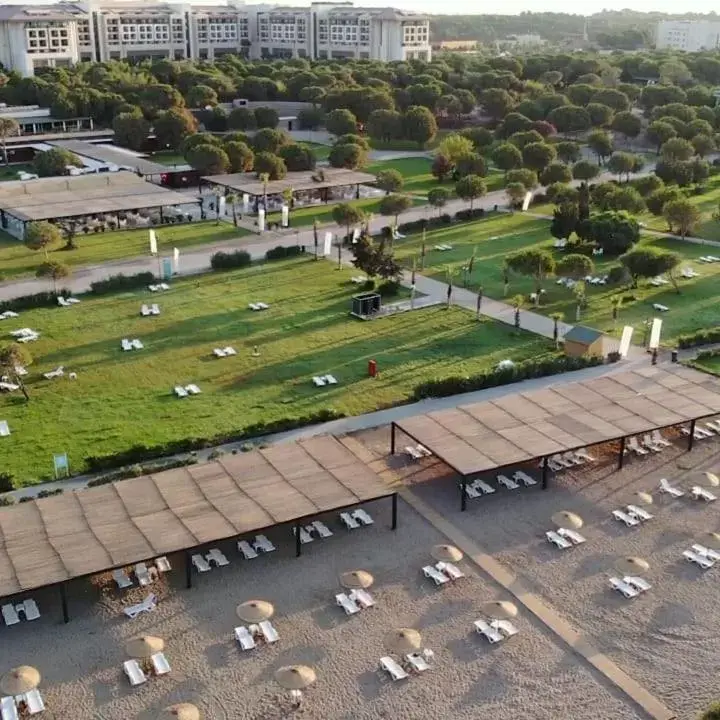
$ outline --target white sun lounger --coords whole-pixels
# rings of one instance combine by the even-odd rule
[[[271,306],[263,302],[257,302],[256,305],[257,306],[259,310],[266,310]]]
[[[164,573],[171,571],[171,566],[169,561],[166,556],[162,556],[155,559],[155,564],[158,571]]]
[[[653,309],[657,310],[659,312],[665,312],[669,311],[669,307],[659,303],[654,303],[653,305]]]
[[[150,309],[147,304],[143,304],[141,307],[140,312],[143,317],[149,316],[151,313]]]
[[[330,374],[325,374],[324,378],[327,384],[331,385],[338,384],[337,380],[334,376]]]
[[[642,522],[647,521],[653,519],[654,516],[648,512],[646,510],[635,505],[627,505],[627,511],[630,516],[635,518]]]
[[[226,356],[233,356],[237,355],[237,351],[232,347],[228,346],[222,349],[224,352]]]
[[[117,569],[112,572],[112,576],[117,585],[119,589],[125,589],[133,586],[133,582],[127,574],[124,569]]]
[[[556,532],[554,531],[546,531],[546,539],[560,549],[567,549],[571,547],[572,543],[567,540]]]
[[[557,472],[556,473],[565,469],[565,465],[562,464],[551,458],[546,461],[548,466],[553,472]]]
[[[348,596],[351,601],[355,603],[363,609],[367,609],[374,606],[375,602],[370,593],[363,589],[355,589],[350,592]]]
[[[192,562],[198,572],[207,572],[211,570],[211,567],[203,556],[199,554],[192,555]]]
[[[589,453],[586,449],[581,449],[574,452],[579,457],[589,462],[595,462],[596,458]]]
[[[226,353],[224,349],[214,348],[213,353],[216,357],[221,358],[225,357]]]
[[[235,627],[234,632],[235,638],[240,645],[243,651],[254,649],[256,645],[255,641],[252,635],[245,626]]]
[[[628,440],[627,447],[638,455],[642,456],[648,454],[648,450],[644,448],[639,445],[637,437],[633,436]]]
[[[389,674],[393,681],[397,681],[408,678],[408,674],[402,667],[400,664],[390,657],[382,657],[380,660],[380,668]]]
[[[22,605],[26,620],[31,621],[39,619],[41,617],[37,603],[34,599],[26,599]]]
[[[157,596],[153,594],[149,594],[142,602],[124,609],[123,611],[129,618],[133,619],[143,612],[149,612],[155,608],[157,604]]]
[[[660,445],[654,442],[651,435],[647,433],[642,436],[642,445],[648,449],[652,451],[657,453],[663,451],[663,446]]]
[[[249,303],[248,306],[249,309],[253,311],[257,311],[261,310],[259,304],[255,303]]]
[[[141,587],[149,585],[152,581],[147,567],[145,563],[137,563],[134,569],[135,575]]]
[[[438,561],[435,566],[438,571],[448,576],[452,581],[457,580],[465,577],[465,575],[458,567],[451,563],[448,562]]]
[[[691,550],[687,550],[682,553],[685,558],[689,561],[695,563],[703,569],[708,569],[712,567],[715,563],[715,561]]]
[[[140,350],[144,348],[144,346],[142,342],[138,339],[132,339],[131,343],[134,349]]]
[[[639,591],[627,583],[615,577],[609,579],[611,588],[621,593],[624,597],[629,599],[636,597],[639,593]]]
[[[72,297],[68,297],[64,299],[67,301],[65,302],[71,305],[80,303],[81,302],[78,298]]]
[[[405,446],[404,451],[414,460],[419,460],[423,458],[423,455],[415,448],[411,446]]]
[[[6,625],[11,626],[19,623],[20,619],[15,608],[13,604],[7,604],[3,605],[1,609],[2,615]]]
[[[625,523],[628,527],[636,526],[640,524],[640,520],[628,514],[621,510],[615,510],[612,513],[613,517],[617,520]]]
[[[300,540],[301,544],[307,544],[313,541],[313,538],[305,528],[301,527],[299,528],[300,536]],[[297,535],[298,527],[293,527],[293,533]]]
[[[0,711],[2,720],[19,720],[19,717],[14,697],[10,696],[0,698]]]
[[[639,592],[645,592],[652,588],[651,584],[642,578],[635,576],[626,576],[623,578],[623,582],[637,590]]]
[[[411,666],[414,671],[420,673],[430,669],[430,666],[426,660],[421,654],[417,653],[412,653],[405,656],[407,661]]]
[[[184,387],[180,386],[175,386],[174,389],[175,394],[180,398],[183,398],[188,396],[188,392],[187,391]]]
[[[664,478],[660,480],[660,484],[659,488],[660,492],[666,493],[671,495],[677,498],[683,496],[685,492],[669,484],[668,480]]]
[[[133,349],[133,346],[131,342],[127,339],[123,338],[121,341],[121,346],[123,351],[129,351]]]
[[[20,385],[4,381],[0,381],[0,390],[10,392],[16,391],[16,390],[20,389]]]
[[[190,384],[186,386],[185,385],[185,390],[189,393],[193,395],[196,395],[201,393],[202,392],[200,388],[195,384]]]
[[[139,661],[133,659],[124,662],[123,665],[124,670],[130,682],[131,686],[136,686],[145,683],[147,679],[138,662]]]
[[[498,483],[503,486],[510,490],[518,489],[519,485],[515,482],[509,478],[504,475],[498,475],[497,478]]]
[[[15,318],[19,317],[19,314],[16,312],[8,310],[3,313],[4,319],[8,319]]]
[[[450,581],[450,578],[433,566],[426,566],[422,568],[422,570],[425,577],[431,579],[438,587]]]
[[[150,659],[153,666],[154,671],[157,676],[161,675],[168,674],[171,670],[170,664],[165,656],[161,651],[152,655]]]
[[[45,707],[43,699],[39,690],[35,688],[22,696],[25,701],[29,714],[33,715],[44,711]]]
[[[476,499],[481,497],[481,494],[474,485],[469,484],[465,486],[465,491],[468,496],[472,499]]]
[[[322,521],[313,521],[312,526],[319,536],[324,539],[332,537],[333,533]]]
[[[160,309],[158,304],[152,304],[150,308],[150,314],[155,315],[160,315]]]
[[[585,460],[577,455],[576,453],[572,452],[567,452],[562,455],[563,459],[574,466],[584,464]]]
[[[207,553],[206,558],[209,563],[215,562],[218,567],[230,565],[229,561],[225,555],[217,548],[213,548]]]
[[[322,376],[313,376],[312,380],[313,384],[317,387],[321,387],[326,385],[327,384],[325,378]]]
[[[344,523],[348,530],[357,529],[361,526],[360,525],[352,514],[343,511],[340,515],[341,521]]]
[[[244,555],[245,559],[254,559],[258,557],[258,555],[254,548],[245,540],[242,540],[237,543],[238,550]]]
[[[664,438],[659,430],[655,430],[651,435],[653,442],[657,445],[662,446],[669,447],[673,444]]]
[[[586,538],[578,532],[574,530],[570,529],[562,528],[558,528],[557,534],[573,543],[573,544],[578,545],[586,542]]]
[[[64,366],[59,366],[56,370],[48,372],[43,374],[43,377],[47,379],[53,379],[57,377],[60,377],[64,375]]]
[[[261,631],[267,643],[271,644],[279,640],[279,636],[276,630],[269,620],[259,622],[259,626]]]
[[[694,544],[692,547],[692,550],[702,556],[714,561],[720,560],[720,553],[714,550],[698,544]]]
[[[519,630],[515,627],[513,623],[508,620],[497,619],[490,622],[490,627],[501,632],[509,637],[511,637],[519,633]]]
[[[266,553],[275,551],[277,549],[270,540],[264,535],[258,535],[255,539],[254,547],[257,552],[259,550]]]
[[[0,437],[6,437],[10,435],[11,433],[9,426],[7,421],[3,420],[4,421],[0,421]]]
[[[423,455],[427,457],[432,457],[433,454],[428,448],[421,444],[418,444],[416,447],[417,451],[421,453]]]
[[[362,508],[359,508],[353,512],[352,517],[363,525],[368,526],[374,524],[372,517]]]
[[[474,483],[474,487],[478,490],[485,494],[492,494],[496,492],[496,489],[483,480],[477,479]]]
[[[32,333],[23,335],[17,338],[17,342],[22,343],[32,342],[39,339],[39,333]]]
[[[500,642],[504,639],[501,633],[484,620],[476,620],[474,623],[475,631],[482,635],[492,644]]]
[[[706,489],[702,487],[698,486],[692,486],[691,493],[694,498],[699,500],[703,500],[707,502],[714,502],[718,497]]]
[[[537,481],[531,476],[522,471],[516,471],[513,475],[513,479],[519,482],[522,482],[526,487],[536,485]]]
[[[344,593],[340,593],[335,596],[336,604],[344,610],[345,614],[349,616],[360,612],[361,608],[352,600]]]

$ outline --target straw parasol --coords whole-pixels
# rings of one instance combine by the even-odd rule
[[[516,605],[508,601],[489,601],[482,604],[482,611],[486,616],[497,619],[509,619],[517,617],[518,611]]]
[[[385,643],[388,649],[392,652],[399,654],[407,654],[418,650],[422,643],[421,636],[419,632],[413,629],[402,628],[394,630],[386,636]]]
[[[559,526],[578,530],[583,527],[583,519],[578,515],[569,511],[563,510],[564,511],[559,511],[553,514],[551,518],[552,522]]]
[[[294,665],[292,666],[285,666],[278,669],[275,673],[275,679],[278,684],[285,689],[292,690],[301,690],[316,682],[316,672],[310,667],[302,665]]]
[[[354,570],[340,574],[340,583],[344,588],[351,589],[366,589],[372,586],[374,582],[374,577],[369,572],[362,570]]]
[[[126,653],[131,657],[141,659],[148,658],[156,653],[164,651],[164,642],[161,638],[152,636],[142,636],[130,640],[126,642],[125,647]]]
[[[703,536],[703,540],[705,544],[716,550],[720,550],[720,534],[716,532],[708,532]]]
[[[645,505],[650,505],[654,502],[652,494],[642,491],[636,493],[636,497],[638,502]]]
[[[616,569],[623,574],[627,574],[637,572],[643,572],[648,571],[650,567],[648,562],[642,558],[629,556],[627,557],[619,558],[615,564]]]
[[[431,555],[435,560],[443,562],[453,562],[451,563],[459,562],[463,557],[463,552],[454,546],[443,544],[434,545],[431,551]]]
[[[270,619],[274,614],[274,606],[269,602],[261,600],[250,600],[237,606],[236,611],[239,618],[245,622],[252,623],[258,623]]]
[[[720,477],[713,473],[709,472],[705,472],[706,481],[709,486],[716,487],[720,487]]]
[[[189,703],[181,703],[165,708],[158,717],[158,720],[200,720],[201,717],[199,709],[194,705]]]
[[[14,696],[24,694],[36,688],[40,682],[41,678],[39,671],[33,667],[24,665],[14,668],[4,675],[0,681],[0,690],[6,695]]]

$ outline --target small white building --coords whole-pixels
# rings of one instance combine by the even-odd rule
[[[720,48],[720,22],[671,20],[658,23],[656,34],[656,48],[661,49],[670,49],[691,52],[703,50],[714,50]]]

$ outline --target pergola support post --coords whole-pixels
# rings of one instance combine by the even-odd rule
[[[66,583],[60,583],[60,594],[63,617],[63,620],[65,624],[69,623],[69,615],[67,595],[66,588]]]
[[[688,449],[687,447],[688,452],[693,449],[694,441],[694,436],[696,425],[696,421],[697,420],[693,419],[690,424],[690,431],[688,439]]]
[[[542,476],[541,480],[542,480],[541,486],[543,490],[547,490],[548,480],[548,468],[549,470],[548,461],[548,456],[544,456],[542,463]]]
[[[624,435],[620,440],[620,446],[618,460],[618,465],[617,469],[619,471],[623,469],[624,462],[624,458],[626,447],[626,438]]]
[[[391,431],[390,450],[390,454],[393,455],[395,454],[396,446],[396,427],[394,421],[391,424]]]
[[[467,480],[466,476],[463,476],[460,484],[461,502],[461,512],[464,512],[466,510],[467,500],[467,495],[466,491],[467,485]]]
[[[356,191],[355,195],[356,199],[360,200],[360,185],[359,182],[356,186]]]
[[[185,553],[185,560],[186,582],[186,588],[188,589],[192,588],[192,565],[190,553],[187,550]]]
[[[398,510],[398,494],[394,493],[392,496],[392,517],[391,530],[397,530]]]
[[[301,527],[298,523],[295,526],[296,556],[296,557],[300,557],[302,553],[301,533],[300,534]]]

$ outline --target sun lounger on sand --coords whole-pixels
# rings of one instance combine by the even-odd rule
[[[116,583],[119,589],[125,589],[133,586],[133,582],[123,569],[117,569],[113,571],[112,576]]]
[[[257,553],[247,541],[243,540],[237,543],[238,550],[242,553],[245,559],[254,559],[258,557]]]
[[[155,564],[159,572],[167,573],[171,571],[171,565],[166,556],[162,556],[155,559]]]
[[[623,582],[637,590],[639,592],[643,592],[647,591],[652,588],[651,584],[642,578],[635,576],[626,576],[623,578]]]
[[[235,638],[240,645],[243,651],[254,649],[256,645],[255,641],[252,635],[245,626],[235,627],[234,632]]]
[[[712,493],[704,488],[697,486],[692,486],[691,493],[694,499],[703,500],[707,502],[712,502],[716,500],[717,496]]]
[[[508,620],[494,620],[489,624],[492,628],[501,632],[507,636],[507,637],[511,637],[519,633],[519,630]]]
[[[555,531],[546,531],[546,539],[560,549],[567,549],[571,547],[572,543],[567,540]]]
[[[374,606],[375,602],[370,593],[363,589],[354,589],[348,594],[349,599],[363,609],[367,609]]]
[[[350,513],[344,512],[340,514],[341,520],[345,525],[348,530],[357,529],[361,526],[354,517]]]
[[[474,487],[478,490],[484,494],[492,494],[496,492],[496,489],[494,488],[486,482],[478,478],[474,483]]]
[[[207,553],[206,558],[209,563],[215,562],[218,567],[230,565],[229,561],[225,555],[217,548],[213,548]]]
[[[320,537],[324,539],[332,537],[333,533],[322,521],[314,521],[312,524],[313,529],[317,532]]]
[[[198,572],[208,572],[211,568],[211,567],[203,556],[199,554],[192,555],[192,562]]]
[[[636,597],[639,593],[639,591],[619,578],[611,577],[609,581],[611,588],[621,593],[624,597],[629,599]]]
[[[466,485],[465,490],[466,494],[472,499],[476,499],[481,497],[481,493],[478,491],[474,485]]]
[[[629,515],[621,510],[613,510],[612,513],[613,517],[617,520],[625,523],[627,527],[637,526],[641,521],[634,517]]]
[[[695,552],[691,550],[687,550],[682,553],[687,560],[696,564],[700,567],[705,570],[711,568],[715,563],[715,561],[705,556]]]
[[[19,717],[14,697],[8,696],[0,698],[0,711],[2,720],[19,720]]]
[[[123,611],[129,618],[133,619],[143,612],[148,612],[154,609],[157,604],[157,596],[154,594],[149,594],[142,602],[124,609]]]
[[[264,638],[267,643],[271,644],[279,640],[279,636],[276,630],[269,620],[259,622],[259,627],[262,633]]]
[[[414,671],[420,673],[430,669],[430,666],[423,655],[416,653],[406,654],[405,658]]]
[[[37,688],[35,688],[23,696],[29,713],[32,715],[37,714],[45,710],[44,702],[40,692]]]
[[[163,675],[168,673],[172,670],[166,658],[162,652],[159,652],[152,655],[150,659],[152,663],[154,671],[156,675]]]
[[[450,578],[446,575],[433,566],[426,566],[422,568],[422,570],[425,577],[431,579],[438,587],[450,581]]]
[[[145,683],[147,679],[137,660],[128,660],[123,663],[124,670],[130,682],[131,686],[136,686]]]
[[[457,580],[465,577],[464,573],[452,563],[440,561],[436,563],[435,568],[440,572],[448,576],[452,581]]]
[[[336,604],[344,610],[345,614],[349,616],[360,612],[361,608],[356,605],[354,601],[349,598],[345,593],[335,595]]]
[[[720,560],[720,553],[714,550],[698,544],[694,544],[692,547],[692,551],[713,561],[717,561]]]
[[[313,541],[313,539],[309,532],[305,528],[301,527],[299,529],[300,535],[300,540],[301,544],[307,544]],[[293,533],[297,535],[298,528],[293,527]]]
[[[648,512],[644,509],[634,505],[627,505],[627,512],[630,516],[635,518],[642,522],[647,521],[653,519],[654,516]]]
[[[509,478],[504,475],[498,475],[497,478],[498,484],[503,486],[510,490],[518,489],[519,485],[515,482]]]
[[[558,528],[557,534],[571,542],[572,544],[577,545],[581,544],[586,542],[586,538],[578,532],[572,529]]]
[[[476,632],[482,635],[492,644],[502,641],[504,639],[501,633],[484,620],[478,620],[473,622]]]
[[[140,586],[146,586],[152,582],[152,579],[145,563],[137,563],[134,569],[135,575],[138,580]]]
[[[35,600],[33,599],[26,599],[21,606],[25,615],[27,621],[31,621],[36,620],[40,618],[40,614],[39,609]]]
[[[272,542],[264,535],[258,535],[255,539],[254,547],[256,551],[261,551],[266,553],[275,551],[276,549]]]
[[[390,657],[382,657],[380,660],[380,669],[389,674],[393,681],[398,681],[403,679],[407,679],[408,675],[401,665],[392,658]]]
[[[352,513],[353,518],[362,524],[368,526],[374,524],[372,517],[362,508],[359,508]]]
[[[677,498],[683,496],[685,492],[676,487],[672,485],[664,478],[660,480],[660,484],[659,488],[660,492],[666,493],[671,495]]]
[[[627,444],[628,449],[634,452],[638,455],[642,456],[648,454],[648,450],[644,448],[639,445],[637,437],[633,436],[629,440]]]
[[[11,626],[19,623],[20,619],[15,608],[13,604],[7,604],[2,606],[1,611],[6,625]]]
[[[535,485],[538,483],[534,478],[522,471],[516,471],[513,475],[513,479],[519,482],[522,482],[526,487]]]

